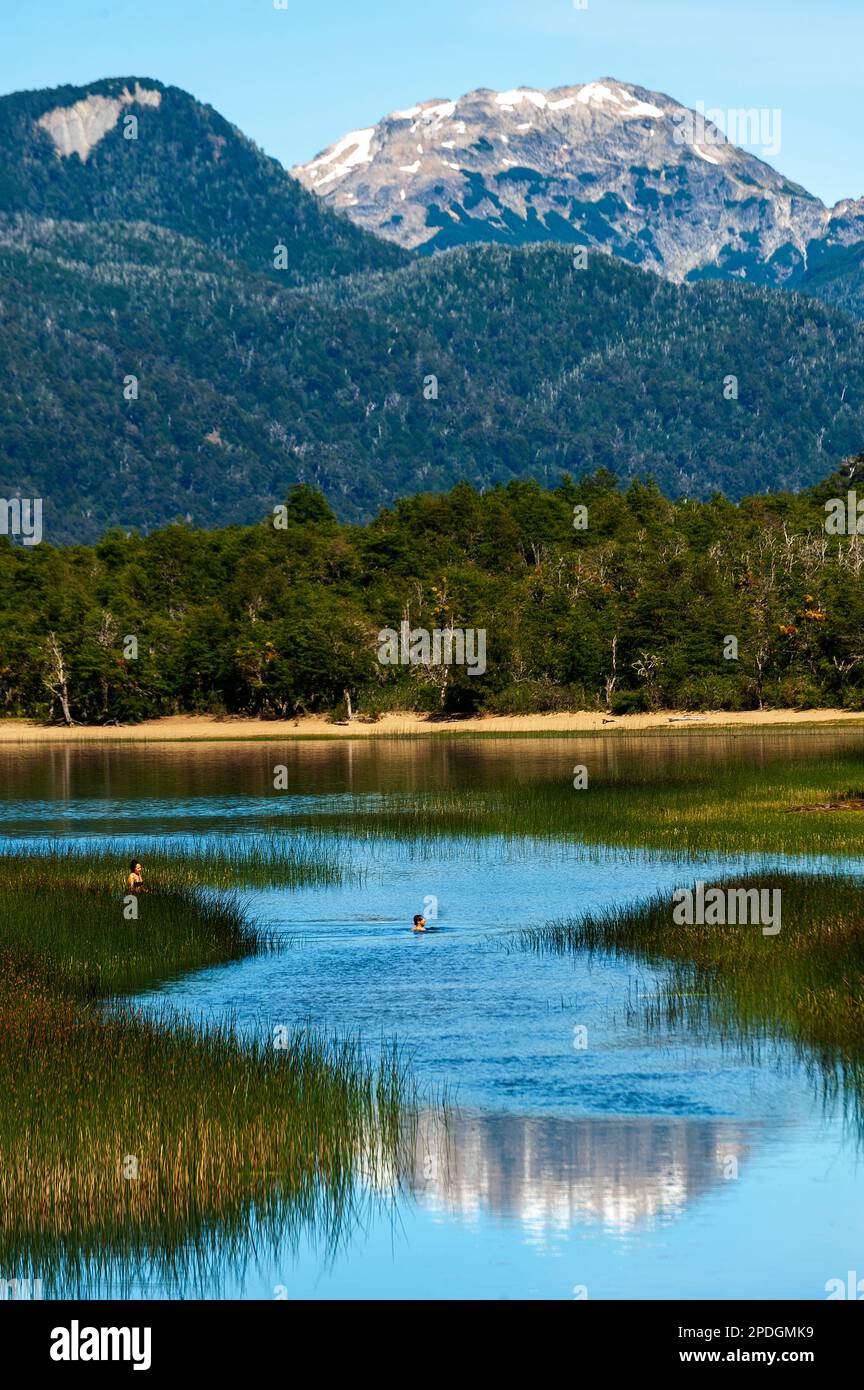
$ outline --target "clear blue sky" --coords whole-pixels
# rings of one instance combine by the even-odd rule
[[[305,160],[349,130],[369,125],[388,112],[430,97],[455,97],[473,88],[554,87],[609,75],[665,92],[690,106],[781,109],[782,149],[771,163],[828,202],[864,194],[861,109],[864,86],[864,0],[648,0],[590,0],[584,12],[568,0],[290,0],[286,10],[274,10],[273,0],[0,0],[0,92],[92,81],[104,76],[146,75],[182,87],[213,106],[286,165]]]

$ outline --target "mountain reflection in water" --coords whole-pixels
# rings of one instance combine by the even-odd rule
[[[469,1219],[482,1211],[518,1221],[537,1235],[550,1228],[565,1229],[576,1223],[596,1223],[620,1233],[681,1214],[689,1203],[734,1177],[747,1158],[758,1125],[711,1119],[584,1117],[571,1119],[457,1111],[445,1120],[431,1111],[422,1116],[417,1132],[411,1194],[425,1207]]]

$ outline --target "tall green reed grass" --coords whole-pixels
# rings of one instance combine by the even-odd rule
[[[864,756],[858,754],[768,762],[764,764],[649,761],[610,771],[584,753],[579,756],[588,768],[588,789],[574,790],[571,768],[562,764],[560,781],[517,782],[474,790],[433,789],[382,796],[359,811],[321,813],[296,820],[324,837],[370,842],[396,838],[424,853],[433,853],[445,841],[470,842],[496,835],[514,842],[527,839],[564,840],[589,846],[661,850],[685,858],[698,853],[777,853],[813,856],[861,854],[864,849],[864,811],[852,809],[804,814],[792,808],[852,797],[864,778]]]
[[[163,840],[155,844],[137,845],[133,835],[124,853],[116,845],[91,841],[45,840],[36,845],[18,846],[9,840],[0,859],[0,887],[30,879],[40,883],[50,876],[52,863],[55,876],[70,875],[81,885],[123,885],[132,853],[144,862],[148,886],[235,888],[281,886],[296,888],[333,886],[362,877],[313,829],[300,834],[270,828],[260,832],[215,836],[203,835]]]
[[[608,954],[664,967],[658,991],[637,999],[632,1010],[653,1030],[684,1029],[746,1047],[782,1038],[817,1072],[826,1095],[842,1095],[864,1135],[864,890],[859,879],[849,875],[770,873],[711,884],[720,888],[777,888],[781,892],[782,922],[778,936],[765,936],[758,925],[676,925],[672,918],[672,894],[661,894],[626,908],[553,922],[518,933],[517,946],[530,952]]]
[[[154,886],[138,898],[132,918],[114,860],[75,853],[43,857],[28,852],[0,860],[0,1278],[23,1278],[27,1272],[59,1282],[144,1260],[174,1276],[214,1259],[226,1240],[235,1254],[269,1234],[274,1241],[312,1225],[328,1242],[338,1238],[357,1203],[358,1185],[383,1187],[398,1180],[409,1149],[414,1086],[395,1046],[384,1045],[375,1057],[358,1043],[301,1029],[261,1041],[241,1038],[229,1022],[203,1029],[188,1020],[131,1009],[123,998],[189,969],[236,960],[274,946],[270,937],[248,920],[240,898],[154,874]]]

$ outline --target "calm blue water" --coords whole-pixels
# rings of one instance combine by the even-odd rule
[[[864,1211],[857,1144],[839,1114],[825,1111],[804,1067],[779,1047],[766,1046],[756,1059],[717,1039],[647,1032],[631,1002],[658,989],[653,971],[628,962],[532,956],[512,947],[513,930],[745,869],[763,861],[707,858],[683,866],[661,855],[587,851],[580,847],[485,842],[429,855],[408,852],[400,843],[346,844],[346,861],[365,870],[363,883],[324,890],[267,890],[249,895],[251,910],[284,937],[284,951],[176,980],[144,1000],[209,1019],[232,1014],[245,1031],[309,1022],[338,1033],[360,1034],[372,1051],[383,1038],[399,1040],[431,1102],[418,1132],[413,1176],[398,1197],[371,1204],[334,1257],[307,1242],[248,1258],[241,1270],[216,1267],[196,1292],[208,1296],[315,1298],[824,1298],[826,1281],[864,1268]],[[104,769],[83,759],[61,798],[10,796],[1,812],[4,834],[141,833],[214,835],[254,826],[273,807],[259,784],[274,755],[259,748],[193,772],[197,785],[178,794],[176,763],[160,796],[157,754],[148,754],[138,784],[106,794]],[[314,750],[306,777],[299,757],[293,807],[308,810],[351,792],[342,749],[329,760]],[[426,753],[382,754],[377,782],[373,751],[364,750],[358,795],[409,788]],[[543,745],[534,754],[533,774],[545,777],[556,755],[565,774],[574,754]],[[439,931],[418,938],[409,932],[411,917],[435,899]],[[457,1108],[445,1135],[431,1101],[445,1087]],[[531,745],[509,745],[521,778],[532,776]],[[170,1291],[146,1272],[132,1291],[151,1298]],[[455,747],[448,780],[462,775]],[[574,1047],[577,1028],[587,1029],[587,1047]]]

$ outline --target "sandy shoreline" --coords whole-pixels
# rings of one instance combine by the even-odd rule
[[[847,724],[864,727],[864,713],[839,710],[773,710],[695,714],[667,711],[610,718],[594,711],[541,715],[475,717],[441,720],[409,712],[384,715],[377,723],[334,724],[318,716],[304,716],[295,720],[273,721],[205,716],[175,716],[136,725],[100,727],[51,727],[25,720],[0,720],[0,744],[94,742],[156,742],[371,738],[417,736],[425,737],[607,733],[622,733],[664,729],[676,733],[702,729],[749,729]]]

